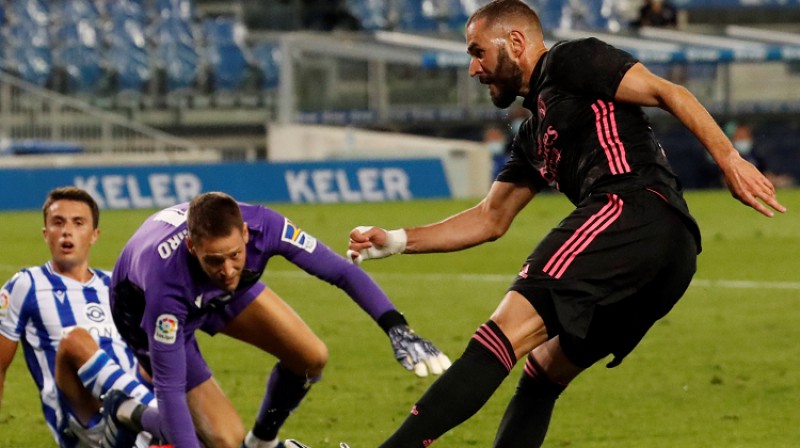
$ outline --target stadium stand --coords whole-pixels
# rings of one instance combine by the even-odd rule
[[[3,44],[2,67],[24,81],[122,113],[140,121],[182,135],[225,128],[227,133],[252,133],[252,145],[263,146],[265,128],[269,122],[349,125],[443,136],[478,136],[474,128],[488,121],[503,122],[509,111],[496,111],[482,89],[466,76],[462,29],[469,13],[487,0],[345,0],[325,2],[302,0],[267,2],[193,0],[10,0],[0,3],[0,40]],[[787,124],[800,107],[800,28],[796,23],[799,0],[719,1],[681,0],[679,29],[629,27],[638,7],[637,1],[577,0],[528,0],[539,12],[550,41],[595,36],[631,52],[657,73],[688,86],[722,121],[745,115],[757,123],[768,118],[771,124],[763,128],[779,148],[799,132]],[[733,26],[718,19],[748,12],[747,20],[737,20]],[[655,111],[654,125],[669,130],[671,124]],[[686,141],[680,134],[665,139]]]

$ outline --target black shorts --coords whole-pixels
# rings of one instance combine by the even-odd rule
[[[660,196],[647,189],[619,194],[596,194],[591,196],[547,235],[529,257],[510,289],[518,292],[527,298],[544,320],[549,338],[559,336],[564,352],[572,362],[581,367],[588,367],[611,353],[616,357],[608,366],[618,365],[635,347],[654,323],[668,312],[685,292],[696,269],[697,246],[694,238],[678,213]]]

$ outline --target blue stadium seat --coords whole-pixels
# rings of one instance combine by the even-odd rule
[[[136,53],[137,49],[135,48],[115,49],[108,60],[109,68],[113,69],[116,74],[116,82],[115,86],[117,93],[126,92],[142,92],[151,78],[151,71],[146,58]]]
[[[189,22],[175,17],[169,17],[154,24],[153,35],[157,46],[166,43],[179,43],[185,46],[192,47],[196,47],[195,37]]]
[[[473,4],[475,2],[463,0],[449,0],[447,15],[447,25],[450,30],[454,31],[463,32],[466,22],[468,19],[471,12],[465,3]]]
[[[540,20],[543,29],[548,30],[554,30],[560,28],[564,12],[565,0],[529,0],[525,2],[534,8],[535,8]]]
[[[8,6],[15,21],[8,26],[5,34],[8,38],[4,45],[8,67],[17,73],[24,80],[45,87],[51,79],[53,65],[52,42],[49,31],[48,4],[41,0],[24,1],[20,0],[13,0]]]
[[[439,30],[439,25],[436,17],[423,10],[423,4],[424,0],[401,0],[399,9],[400,11],[400,19],[398,24],[398,28],[405,31],[414,32],[433,32]]]
[[[84,19],[99,20],[100,14],[95,5],[91,0],[63,0],[61,13],[65,22],[77,22]]]
[[[132,19],[137,21],[144,25],[149,20],[142,2],[142,0],[116,0],[112,2],[108,2],[107,6],[108,14],[112,21]]]
[[[104,59],[101,52],[102,44],[99,32],[96,26],[97,20],[92,15],[92,6],[80,0],[64,3],[64,10],[65,14],[61,20],[62,24],[55,32],[57,38],[54,47],[54,63],[66,72],[66,91],[77,93],[91,93],[99,90],[98,84],[105,77]]]
[[[199,79],[200,69],[199,43],[195,36],[191,22],[192,4],[189,0],[157,0],[155,4],[159,14],[152,24],[152,32],[148,35],[152,37],[155,49],[150,53],[155,67],[164,72],[164,89],[169,93],[192,91]]]
[[[26,46],[47,47],[51,47],[51,39],[47,27],[39,26],[32,22],[20,21],[10,26],[8,29],[9,44],[13,46],[17,46],[21,45]]]
[[[167,41],[161,43],[155,52],[156,64],[165,71],[165,87],[168,92],[177,92],[193,89],[198,77],[198,65],[199,59],[194,47],[187,46],[180,42],[171,42]]]
[[[213,19],[207,19],[202,22],[203,38],[203,48],[202,55],[205,63],[213,75],[213,89],[218,90],[235,90],[243,86],[250,74],[251,65],[247,47],[244,42],[244,31],[243,24],[232,17],[219,16]]]
[[[110,31],[109,47],[107,53],[107,62],[109,67],[116,75],[116,88],[120,91],[128,91],[141,92],[152,77],[148,53],[146,45],[144,26],[138,19],[135,14],[126,15],[120,13],[113,19]]]
[[[249,65],[241,48],[234,44],[213,44],[205,48],[208,63],[214,75],[214,82],[213,87],[217,90],[234,90],[241,86],[246,78]]]
[[[264,90],[271,90],[278,87],[280,80],[280,53],[279,49],[275,44],[267,42],[260,42],[253,47],[252,51],[253,57],[256,64],[261,70],[261,88]]]
[[[12,0],[11,9],[15,18],[21,22],[26,22],[31,24],[34,26],[47,26],[49,21],[49,15],[50,11],[49,4],[46,0]]]
[[[176,18],[188,21],[196,16],[196,6],[192,0],[156,0],[153,2],[154,14],[162,18]]]
[[[80,45],[69,45],[60,48],[57,54],[59,65],[65,69],[67,74],[67,91],[74,93],[92,93],[98,91],[99,83],[105,75],[105,71],[102,64],[102,59],[99,52],[93,48]]]
[[[387,0],[347,0],[346,5],[351,14],[359,21],[361,28],[368,31],[383,30],[389,28],[388,9]]]
[[[573,29],[597,30],[607,30],[610,19],[603,14],[603,4],[604,0],[584,0],[580,2],[568,2],[568,7],[567,11],[571,12],[570,19],[571,25]]]
[[[11,49],[10,63],[18,72],[21,78],[27,81],[40,86],[46,86],[50,79],[53,63],[52,53],[49,47],[27,46],[16,46]]]
[[[203,36],[206,41],[212,43],[219,45],[224,45],[237,44],[236,30],[237,26],[243,26],[232,17],[225,17],[221,16],[211,19],[205,19],[202,23]]]

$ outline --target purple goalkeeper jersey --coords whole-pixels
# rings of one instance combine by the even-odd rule
[[[184,241],[187,234],[186,215],[188,204],[184,203],[161,211],[149,217],[126,244],[114,268],[111,299],[115,323],[123,336],[152,375],[164,428],[168,428],[171,443],[183,447],[199,447],[186,400],[186,392],[209,378],[211,374],[199,353],[193,332],[198,329],[213,335],[246,307],[266,286],[259,281],[271,256],[280,255],[307,272],[342,289],[376,321],[388,311],[396,310],[385,294],[364,271],[304,231],[287,218],[266,207],[240,203],[240,208],[249,232],[246,260],[239,285],[232,294],[216,286],[201,268],[196,258],[190,254]]]

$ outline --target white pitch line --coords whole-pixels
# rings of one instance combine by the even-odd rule
[[[445,281],[471,281],[510,284],[514,279],[514,275],[498,274],[470,274],[426,273],[370,273],[371,276],[377,279],[400,280]],[[710,287],[734,289],[777,289],[800,290],[800,282],[780,281],[758,281],[721,279],[717,280],[694,278],[690,286],[701,287]],[[265,272],[268,279],[270,276],[291,278],[307,276],[303,271],[269,271]]]
[[[444,273],[371,273],[370,275],[376,279],[399,280],[414,280],[435,282],[450,281],[472,281],[477,282],[510,284],[516,277],[508,274],[466,274]],[[691,285],[695,287],[737,289],[769,289],[800,290],[800,282],[782,281],[765,281],[718,279],[718,280],[694,278]],[[304,271],[267,270],[265,277],[290,278],[300,278],[309,276]],[[14,272],[18,271],[20,267],[0,264],[0,271]]]
[[[761,281],[739,280],[720,280],[698,279],[694,279],[691,285],[701,287],[715,287],[735,289],[779,289],[800,290],[800,282],[776,281]]]

